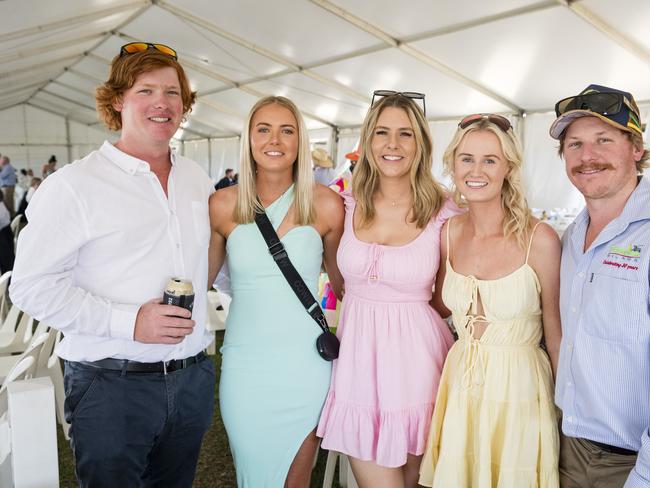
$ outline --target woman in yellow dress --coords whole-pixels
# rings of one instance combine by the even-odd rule
[[[450,219],[442,229],[440,268],[433,300],[437,309],[446,316],[451,315],[459,338],[447,356],[437,396],[427,447],[421,467],[419,484],[441,488],[499,488],[558,487],[558,437],[556,413],[553,400],[553,373],[556,368],[561,332],[558,303],[560,252],[559,238],[552,228],[532,217],[524,196],[521,174],[522,156],[520,146],[508,119],[494,114],[475,114],[464,118],[444,155],[445,170],[452,176],[457,203],[468,207],[468,212]]]

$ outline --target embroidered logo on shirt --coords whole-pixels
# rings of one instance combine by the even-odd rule
[[[617,246],[615,245],[611,246],[607,257],[603,260],[603,264],[610,266],[634,271],[638,269],[641,258],[641,253],[644,246],[642,245],[635,244],[625,247]]]

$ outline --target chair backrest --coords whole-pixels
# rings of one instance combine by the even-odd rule
[[[53,352],[57,336],[57,331],[49,327],[45,326],[45,331],[35,333],[33,341],[35,341],[43,333],[47,334],[47,338],[42,347],[37,359],[35,377],[48,376],[48,362]],[[39,323],[39,327],[37,331],[39,330],[42,323]]]
[[[11,220],[10,227],[11,229],[15,236],[17,234],[17,230],[20,224],[22,215],[16,215],[12,221]]]
[[[49,337],[49,333],[43,333],[34,339],[27,350],[20,355],[18,360],[8,373],[0,389],[1,394],[6,388],[6,387],[9,382],[23,379],[29,379],[35,376],[38,357],[44,345],[47,341]]]
[[[0,276],[0,322],[3,322],[5,318],[8,311],[8,303],[9,305],[8,296],[8,291],[7,291],[12,271],[7,271]]]
[[[33,337],[33,329],[34,319],[27,314],[21,312],[13,305],[0,331],[0,354],[21,353],[27,349],[30,341]]]

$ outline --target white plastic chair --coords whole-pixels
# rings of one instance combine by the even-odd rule
[[[24,352],[27,348],[32,337],[32,333],[34,321],[28,314],[22,312],[16,306],[12,306],[0,330],[0,355],[4,355]]]
[[[17,240],[20,229],[20,226],[22,215],[16,215],[10,224],[10,228],[13,234],[14,238],[14,249],[16,248]]]
[[[206,329],[211,332],[225,330],[228,312],[231,298],[215,289],[212,289],[207,292],[207,314]],[[216,354],[216,346],[214,340],[208,347],[206,352],[210,355]],[[216,310],[220,305],[223,310]]]
[[[48,333],[42,333],[32,341],[28,349],[23,352],[18,358],[15,365],[9,370],[0,388],[0,413],[5,412],[7,407],[6,401],[6,387],[10,382],[20,380],[33,378],[36,373],[38,362],[38,358],[43,346],[48,338]]]
[[[347,456],[341,453],[334,451],[329,451],[327,459],[323,484],[323,488],[331,488],[333,484],[336,462],[339,461],[339,485],[343,488],[359,488],[354,476]]]
[[[0,276],[0,322],[4,322],[8,311],[8,298],[7,289],[12,272],[8,271]]]
[[[56,414],[57,419],[61,427],[66,440],[70,439],[69,434],[70,426],[65,419],[65,412],[64,408],[65,396],[63,373],[60,358],[55,354],[56,347],[61,340],[62,336],[61,332],[51,329],[51,333],[54,334],[55,339],[52,347],[52,351],[47,361],[47,373],[43,374],[49,376],[54,387]]]

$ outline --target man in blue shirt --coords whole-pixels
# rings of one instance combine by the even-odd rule
[[[551,136],[560,142],[559,153],[565,159],[567,176],[584,197],[587,205],[563,235],[560,302],[563,331],[556,386],[556,402],[562,410],[562,429],[560,459],[560,481],[563,488],[591,487],[632,488],[650,487],[650,311],[649,304],[650,236],[650,181],[642,176],[650,155],[650,151],[644,150],[639,110],[631,94],[602,86],[591,85],[578,95],[564,99],[556,104],[556,119],[550,130]]]
[[[4,201],[5,205],[9,211],[12,219],[15,215],[14,196],[14,191],[17,180],[16,172],[10,163],[9,157],[5,156],[0,156],[0,187],[4,195]]]

